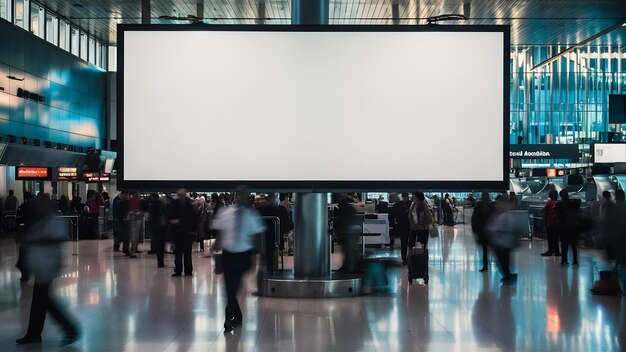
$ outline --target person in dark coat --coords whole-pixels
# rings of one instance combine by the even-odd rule
[[[482,248],[482,267],[479,272],[487,272],[489,263],[488,258],[488,250],[489,240],[486,227],[495,205],[492,203],[488,192],[482,192],[480,200],[475,205],[471,220],[472,230],[476,237],[476,241]]]
[[[347,195],[349,194],[342,193],[339,197],[337,208],[334,213],[334,226],[338,241],[344,254],[343,263],[339,270],[340,272],[351,273],[355,272],[357,268],[357,261],[355,249],[355,245],[359,236],[359,226],[355,208],[351,204],[352,199]]]
[[[197,226],[197,215],[191,200],[188,196],[186,188],[177,190],[178,198],[171,203],[169,211],[170,217],[170,224],[175,246],[175,270],[172,276],[177,277],[182,276],[183,270],[186,276],[191,276],[193,270],[191,253],[194,236]]]
[[[388,213],[389,204],[388,202],[384,200],[383,196],[380,196],[378,200],[378,204],[376,206],[376,213]]]
[[[149,222],[148,224],[152,237],[151,245],[157,257],[157,265],[159,268],[164,267],[164,257],[165,243],[167,231],[167,214],[166,209],[167,202],[166,198],[161,198],[155,193],[150,194],[149,215]]]
[[[53,280],[60,272],[62,255],[60,239],[49,236],[45,233],[39,232],[35,226],[41,221],[55,213],[55,208],[50,199],[48,194],[39,194],[28,209],[28,224],[24,240],[29,248],[27,261],[35,277],[33,288],[32,299],[28,328],[24,337],[16,340],[17,344],[41,343],[41,337],[47,312],[57,321],[66,334],[61,345],[70,344],[78,339],[78,329],[72,319],[62,311],[51,294],[50,289]]]
[[[547,252],[540,254],[543,256],[561,256],[559,248],[559,237],[558,224],[557,203],[558,194],[556,190],[549,190],[549,199],[543,209],[543,220],[548,243],[548,248]]]
[[[567,191],[566,190],[562,190],[558,193],[562,200],[557,203],[557,211],[559,234],[561,241],[561,249],[562,257],[561,264],[564,265],[568,264],[568,248],[571,246],[573,258],[573,265],[578,265],[578,256],[576,243],[578,230],[577,225],[577,219],[580,208],[580,202],[571,200]]]
[[[402,265],[407,265],[407,255],[409,242],[410,228],[410,224],[408,216],[411,203],[409,199],[408,193],[401,193],[402,199],[394,203],[393,207],[390,208],[390,214],[391,224],[394,228],[395,235],[400,238],[401,246],[400,252],[401,252]]]

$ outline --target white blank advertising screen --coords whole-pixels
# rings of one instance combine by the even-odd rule
[[[123,181],[233,181],[287,181],[321,181],[380,182],[411,181],[423,185],[440,182],[503,182],[505,175],[505,108],[504,58],[505,33],[501,31],[455,31],[375,32],[353,31],[155,30],[122,30],[123,49],[120,53],[122,86]]]

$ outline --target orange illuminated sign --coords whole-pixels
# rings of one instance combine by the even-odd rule
[[[17,166],[16,169],[16,180],[51,180],[51,169],[48,167],[35,167]]]
[[[556,177],[557,175],[557,170],[555,169],[547,169],[547,177]]]

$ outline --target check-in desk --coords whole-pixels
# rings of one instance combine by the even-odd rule
[[[365,214],[363,221],[363,234],[357,243],[363,244],[362,239],[365,245],[387,245],[390,243],[388,214],[384,213],[385,214]]]

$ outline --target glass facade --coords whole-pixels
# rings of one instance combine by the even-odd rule
[[[0,135],[4,141],[7,135],[15,135],[18,139],[26,137],[30,146],[34,139],[39,139],[42,146],[49,141],[54,147],[58,143],[75,146],[105,148],[107,135],[106,122],[106,82],[107,72],[47,43],[18,27],[6,21],[0,21],[0,48],[11,48],[0,53],[0,91]]]
[[[0,0],[0,18],[11,22],[18,27],[24,29],[56,46],[77,56],[84,60],[105,70],[107,69],[108,46],[104,45],[88,33],[70,25],[68,21],[53,13],[43,6],[37,3],[26,0]],[[85,36],[84,40],[81,36]]]
[[[559,144],[585,144],[601,140],[601,132],[621,130],[621,126],[608,126],[608,94],[622,94],[626,92],[626,53],[618,46],[588,46],[579,48],[561,57],[555,61],[533,70],[533,67],[567,48],[559,46],[513,46],[511,50],[511,98],[510,143],[517,143],[518,136],[523,138],[523,143],[530,144],[550,143]]]

